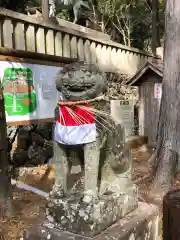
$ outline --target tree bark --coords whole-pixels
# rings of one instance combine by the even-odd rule
[[[160,41],[159,28],[159,0],[152,0],[152,51],[154,55],[156,55],[156,51],[157,47],[161,46],[160,45]]]
[[[151,160],[151,164],[153,169],[155,173],[155,183],[156,187],[163,189],[167,191],[178,166],[180,150],[180,50],[179,46],[180,40],[180,0],[166,0],[165,21],[165,42],[164,65],[164,71],[162,91],[162,96],[158,128],[157,141],[157,147],[154,155]]]
[[[162,220],[163,226],[163,240],[180,240],[179,221],[176,220],[179,219],[180,215],[180,190],[178,189],[171,191],[166,194],[163,199],[163,222]]]
[[[4,104],[3,91],[2,93],[1,81],[0,84],[0,217],[3,217],[11,215],[12,208],[11,207],[12,193],[11,180],[9,172],[8,155],[7,151],[8,151],[7,135],[6,128],[6,121]]]

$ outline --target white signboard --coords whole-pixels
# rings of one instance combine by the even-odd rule
[[[162,95],[162,83],[156,83],[154,86],[154,98],[157,99],[161,99]]]
[[[125,130],[125,134],[126,138],[128,136],[134,135],[134,105],[132,100],[112,100],[111,103],[111,112],[112,116],[116,122],[124,126]]]
[[[54,109],[57,103],[58,97],[58,93],[56,89],[55,82],[56,74],[61,68],[59,67],[34,64],[13,62],[7,61],[0,61],[0,76],[3,88],[5,105],[7,123],[11,122],[32,120],[47,119],[54,117]]]

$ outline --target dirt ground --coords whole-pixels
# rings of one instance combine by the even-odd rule
[[[19,190],[15,187],[13,195],[14,216],[10,219],[6,219],[4,220],[0,219],[1,226],[0,231],[0,240],[18,240],[22,239],[22,232],[33,224],[43,221],[45,218],[45,208],[46,200],[32,193],[25,191]],[[50,190],[53,184],[54,177],[52,171],[49,176],[44,176],[46,170],[46,166],[34,168],[30,174],[23,177],[20,180],[29,185],[34,186],[38,188],[47,192]],[[140,151],[133,151],[133,167],[134,171],[133,175],[133,179],[137,179],[142,177],[148,173],[147,162],[150,155],[146,152]],[[139,188],[140,197],[140,201],[144,201],[143,195],[148,191],[149,185],[148,181],[144,182],[144,181],[140,184],[138,184]],[[173,187],[180,187],[180,178],[178,179]]]

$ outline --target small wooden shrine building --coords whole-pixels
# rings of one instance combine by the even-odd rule
[[[153,147],[156,143],[156,138],[159,115],[160,104],[162,91],[163,64],[162,60],[159,60],[155,59],[157,60],[151,62],[147,61],[133,77],[129,80],[127,84],[130,86],[137,86],[139,89],[139,93],[138,116],[138,123],[139,135],[143,135],[148,137],[148,145]]]

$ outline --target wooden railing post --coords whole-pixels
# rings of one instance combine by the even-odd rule
[[[180,229],[179,225],[180,213],[180,188],[179,190],[175,190],[171,191],[164,196],[163,203],[163,240],[180,240]]]
[[[43,20],[44,22],[48,22],[49,20],[49,0],[42,0],[42,12]]]

